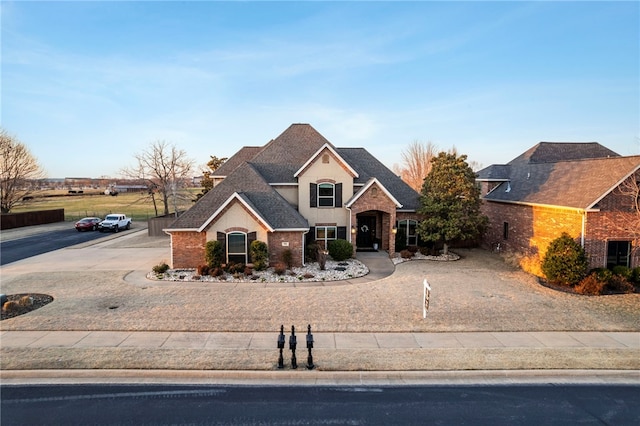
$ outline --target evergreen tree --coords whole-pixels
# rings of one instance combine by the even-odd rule
[[[562,233],[562,235],[551,242],[546,252],[541,265],[542,270],[549,282],[560,285],[571,286],[578,284],[587,274],[588,262],[584,249],[567,233]]]
[[[444,253],[448,254],[448,246],[451,241],[475,239],[485,231],[489,219],[480,212],[481,201],[479,188],[475,185],[475,174],[466,161],[466,155],[459,156],[455,153],[440,152],[432,161],[431,169],[424,181],[421,194],[421,207],[418,212],[425,217],[418,225],[417,231],[420,237],[424,241],[442,242],[444,246]]]

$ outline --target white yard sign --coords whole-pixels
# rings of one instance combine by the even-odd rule
[[[423,292],[423,298],[424,302],[423,309],[423,318],[426,318],[427,312],[429,308],[429,302],[431,290],[431,288],[426,278],[425,278],[423,282],[424,291]]]

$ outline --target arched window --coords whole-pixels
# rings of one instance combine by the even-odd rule
[[[232,232],[227,234],[227,263],[238,263],[247,264],[247,235],[242,232]]]

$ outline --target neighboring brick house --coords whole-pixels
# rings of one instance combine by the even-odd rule
[[[205,262],[205,243],[210,240],[218,240],[224,245],[226,262],[250,263],[248,248],[253,240],[260,240],[268,244],[270,264],[281,260],[283,251],[291,249],[295,265],[304,264],[304,249],[306,242],[315,241],[325,244],[334,239],[345,239],[362,249],[370,249],[376,246],[393,254],[398,226],[409,243],[418,240],[414,233],[420,195],[363,148],[337,148],[308,124],[293,124],[280,135],[262,147],[244,147],[212,174],[215,186],[165,230],[171,237],[171,267],[176,268],[193,268]]]
[[[640,266],[640,214],[637,210],[638,194],[629,194],[626,188],[637,187],[640,182],[640,156],[621,156],[597,143],[561,143],[541,142],[505,165],[492,165],[478,172],[477,181],[481,186],[483,202],[482,211],[490,218],[490,226],[483,239],[483,245],[520,255],[522,266],[528,271],[540,274],[539,266],[550,242],[565,232],[581,243],[585,250],[591,267],[608,267],[623,265],[631,267]]]

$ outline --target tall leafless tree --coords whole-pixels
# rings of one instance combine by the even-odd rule
[[[152,194],[156,191],[161,195],[164,208],[164,215],[169,215],[170,209],[170,198],[172,198],[175,213],[177,214],[177,205],[176,200],[179,190],[185,187],[191,179],[190,175],[195,162],[187,156],[186,152],[163,140],[153,142],[146,150],[134,156],[137,163],[134,167],[122,169],[122,173],[126,176],[135,179],[140,179],[146,182]]]
[[[417,191],[421,191],[424,179],[431,169],[431,160],[438,155],[438,149],[431,141],[424,143],[414,140],[401,154],[402,163],[400,166],[394,165],[394,171],[410,186]]]
[[[37,160],[30,152],[27,146],[12,136],[4,129],[0,129],[0,212],[4,214],[9,213],[14,206],[22,202],[33,190],[29,181],[44,178],[44,172]]]
[[[640,243],[640,171],[637,171],[624,181],[614,190],[614,194],[623,195],[628,201],[628,205],[630,210],[630,214],[626,215],[617,216],[615,221],[610,220],[609,226],[627,231],[633,239],[633,249],[637,251]]]

